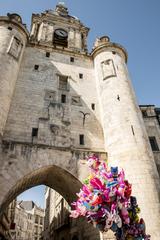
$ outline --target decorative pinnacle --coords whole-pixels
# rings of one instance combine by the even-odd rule
[[[65,6],[65,2],[60,2],[56,5],[61,5]]]
[[[65,7],[65,2],[59,2],[56,6],[55,12],[56,11],[59,15],[63,16],[67,16],[68,14],[68,10],[66,6]]]

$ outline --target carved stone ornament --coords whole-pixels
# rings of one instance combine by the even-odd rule
[[[50,124],[50,127],[51,131],[54,135],[58,135],[59,133],[59,126],[54,124]]]
[[[113,60],[111,59],[107,59],[109,60],[106,60],[102,62],[101,63],[103,78],[103,80],[105,80],[111,77],[116,77],[116,75],[117,77],[116,72]]]
[[[65,3],[63,2],[59,2],[56,7],[55,11],[58,15],[63,16],[68,16],[68,10],[66,6],[65,8]]]
[[[56,92],[54,91],[49,90],[45,90],[45,93],[44,100],[46,100],[54,102],[56,101]]]
[[[74,105],[78,106],[82,106],[81,100],[80,96],[72,96],[71,100],[71,104]]]

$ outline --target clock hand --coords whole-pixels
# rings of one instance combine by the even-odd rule
[[[60,33],[63,37],[64,36],[64,32],[60,31]]]

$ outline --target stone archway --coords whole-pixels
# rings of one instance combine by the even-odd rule
[[[74,198],[76,192],[78,192],[81,185],[81,181],[88,175],[88,169],[86,165],[86,160],[84,160],[85,156],[91,154],[91,152],[82,150],[76,150],[69,148],[62,148],[48,147],[44,145],[29,144],[16,142],[11,142],[3,141],[2,146],[0,157],[1,157],[0,174],[0,212],[3,212],[4,208],[18,195],[22,192],[34,186],[38,185],[43,184],[55,189],[58,192],[70,203]]]
[[[87,156],[94,153],[99,154],[104,154],[104,152],[92,152],[86,149],[86,150],[56,147],[49,147],[44,145],[32,144],[16,142],[11,142],[3,141],[2,146],[0,157],[1,157],[0,174],[0,214],[2,214],[12,200],[16,198],[19,194],[28,189],[35,186],[43,184],[48,186],[52,188],[62,195],[66,200],[70,204],[76,198],[76,194],[80,189],[82,180],[88,175],[88,168],[86,164],[85,156]],[[79,240],[91,238],[96,235],[99,240],[99,233],[98,229],[94,229],[92,225],[80,220],[80,224],[78,224],[76,230],[79,234]]]
[[[50,165],[52,166],[43,167],[33,171],[30,173],[21,178],[7,193],[4,198],[0,207],[0,213],[2,213],[9,204],[13,200],[20,194],[26,190],[30,188],[38,185],[42,185],[42,184],[54,189],[55,190],[63,196],[69,204],[74,200],[76,196],[76,192],[78,192],[81,186],[81,182],[73,175],[67,171],[55,165]]]
[[[58,179],[57,184],[57,188],[55,183],[54,189],[62,193],[64,191],[62,182],[64,177],[66,183],[67,179],[71,179],[73,186],[77,178],[78,180],[77,162],[75,159],[75,155],[72,151],[65,149],[66,150],[51,148],[44,146],[39,146],[31,144],[25,144],[9,142],[3,142],[1,154],[0,177],[0,192],[1,190],[0,199],[0,211],[1,213],[6,205],[11,201],[19,194],[29,188],[37,185],[44,184],[53,187],[52,174],[55,175],[54,180]],[[62,187],[62,191],[58,185],[58,180]],[[69,199],[67,200],[70,201],[69,196],[63,196]],[[69,184],[65,187],[69,189]],[[76,178],[74,182],[72,178]]]

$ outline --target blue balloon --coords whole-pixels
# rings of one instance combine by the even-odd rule
[[[113,223],[111,227],[111,229],[113,232],[117,232],[118,227],[116,223]]]

